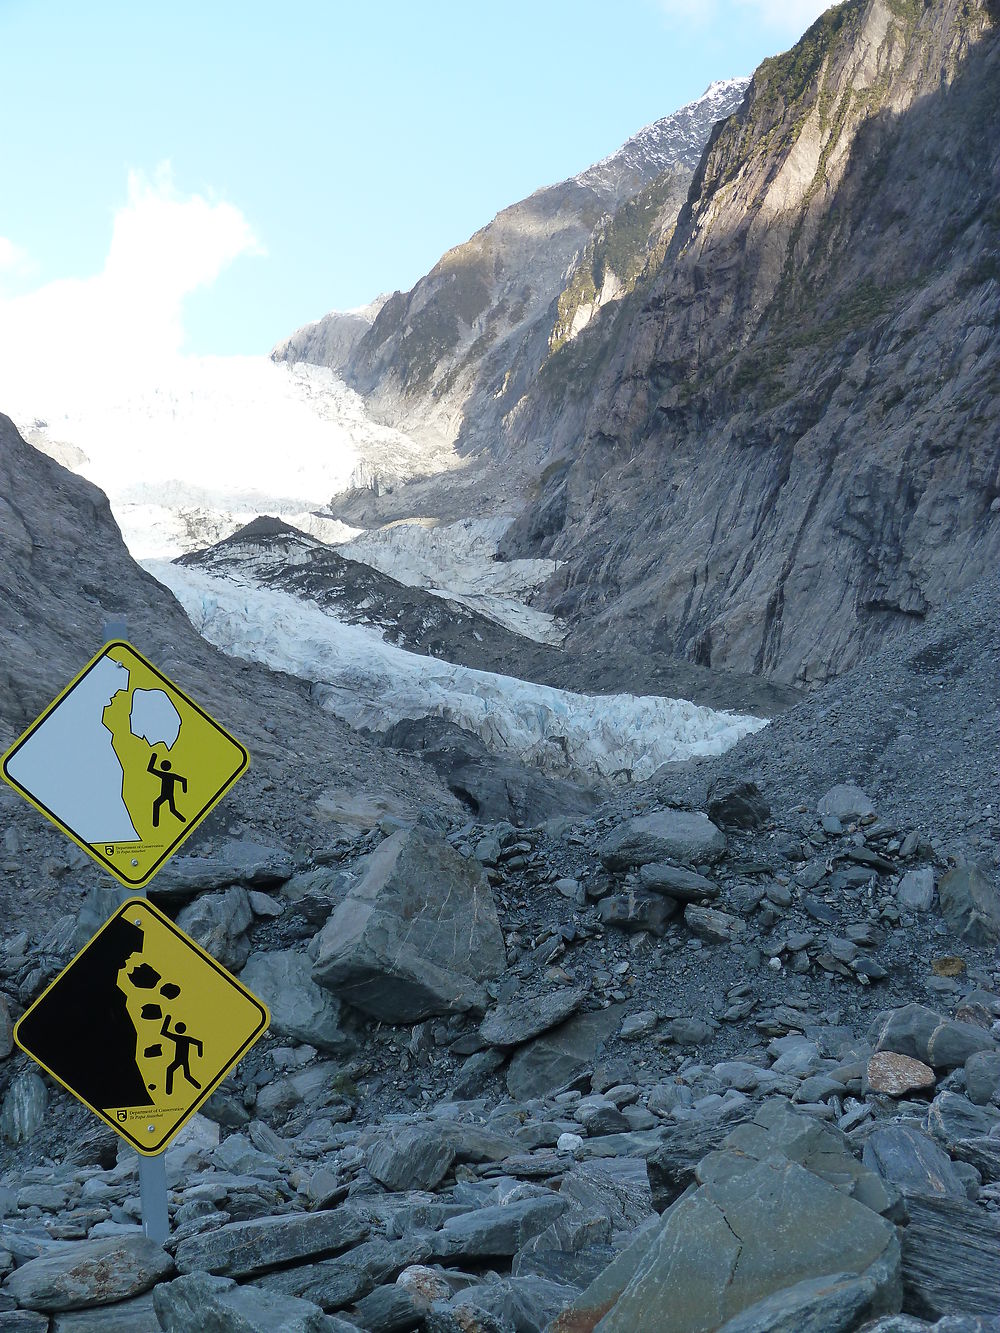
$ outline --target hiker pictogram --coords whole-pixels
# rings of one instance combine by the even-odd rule
[[[174,1058],[166,1071],[166,1092],[168,1096],[172,1095],[174,1071],[179,1071],[193,1087],[200,1090],[202,1085],[193,1076],[190,1069],[191,1052],[193,1047],[197,1047],[197,1055],[202,1058],[204,1051],[203,1042],[187,1035],[185,1022],[177,1022],[174,1032],[169,1031],[171,1017],[168,1013],[165,1018],[160,1033],[174,1043],[175,1051]]]
[[[127,887],[143,887],[176,851],[248,767],[250,757],[244,747],[179,688],[127,643],[108,643],[25,732],[3,758],[2,777]]]
[[[152,821],[154,829],[159,826],[160,807],[166,802],[170,812],[183,823],[187,822],[184,816],[177,810],[174,800],[174,790],[179,783],[183,793],[187,794],[188,784],[186,778],[173,772],[171,762],[165,758],[158,769],[156,766],[157,756],[155,749],[150,758],[147,771],[159,779],[161,786],[160,794],[152,803]]]
[[[267,1027],[268,1012],[256,997],[147,900],[134,899],[124,904],[22,1017],[15,1029],[15,1041],[39,1064],[141,1152],[153,1155],[166,1145]]]

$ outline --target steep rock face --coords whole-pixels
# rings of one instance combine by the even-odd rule
[[[381,294],[367,305],[356,310],[330,312],[318,321],[305,326],[276,346],[272,353],[272,360],[289,363],[304,362],[327,366],[337,371],[347,363],[356,345],[368,331],[388,299],[388,294]]]
[[[1000,71],[999,12],[993,0],[850,0],[819,19],[791,52],[762,64],[740,111],[716,129],[662,265],[550,360],[509,420],[505,448],[533,456],[549,442],[538,494],[509,536],[507,553],[543,553],[568,561],[546,592],[550,609],[602,623],[624,642],[682,653],[697,662],[808,684],[826,680],[996,562],[1000,550],[1000,450],[994,425],[1000,392]]]
[[[457,440],[464,453],[495,442],[502,415],[520,400],[549,352],[554,328],[567,320],[580,328],[602,301],[618,295],[633,281],[648,243],[648,229],[673,222],[713,124],[737,106],[747,86],[744,79],[714,84],[699,101],[643,129],[615,153],[575,177],[539,191],[508,208],[466,242],[449,251],[409,293],[394,293],[345,358],[338,315],[294,335],[273,354],[280,359],[317,361],[342,370],[349,383],[366,395],[370,409],[381,419],[438,440]],[[573,280],[572,264],[598,227],[605,228],[620,207],[648,187],[654,188],[656,206],[646,206],[615,233],[617,268],[609,261],[606,242],[596,264],[613,277],[610,287],[587,294],[591,277]],[[552,308],[566,285],[572,288],[570,315]]]

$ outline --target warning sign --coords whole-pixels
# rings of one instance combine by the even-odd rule
[[[130,899],[111,918],[20,1019],[13,1032],[18,1046],[142,1154],[154,1155],[164,1148],[269,1026],[267,1007],[146,899]]]
[[[107,644],[3,757],[4,778],[127,887],[146,885],[248,767],[249,754],[241,744],[128,643],[118,641]]]

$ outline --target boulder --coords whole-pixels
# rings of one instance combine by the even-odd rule
[[[231,840],[222,844],[217,853],[209,857],[175,857],[158,872],[151,893],[154,898],[185,899],[197,892],[240,884],[262,887],[280,883],[292,875],[294,867],[291,855],[282,849],[244,840]]]
[[[864,1144],[863,1163],[906,1195],[955,1198],[963,1201],[967,1198],[965,1188],[948,1155],[930,1138],[911,1125],[891,1124],[875,1129]]]
[[[418,827],[393,833],[368,858],[365,872],[317,936],[313,978],[348,1003],[378,1019],[392,1023],[413,1023],[434,1015],[486,1009],[487,999],[482,982],[501,974],[507,962],[493,897],[478,860],[462,858],[441,836]]]
[[[40,1076],[32,1069],[26,1069],[16,1076],[8,1088],[0,1108],[0,1135],[5,1141],[15,1144],[28,1140],[40,1129],[44,1121],[48,1099],[46,1086]]]
[[[875,806],[862,790],[853,784],[839,784],[830,789],[820,800],[817,805],[817,813],[821,816],[831,816],[842,821],[853,821],[875,813]]]
[[[882,1051],[872,1055],[866,1067],[866,1082],[871,1091],[900,1097],[911,1091],[932,1087],[935,1082],[935,1074],[931,1067],[919,1060],[890,1051]]]
[[[909,1056],[936,1069],[952,1069],[964,1064],[970,1055],[979,1050],[997,1050],[996,1044],[988,1032],[976,1025],[947,1019],[925,1006],[912,1002],[904,1006],[880,1013],[873,1022],[869,1034],[876,1051],[890,1051]]]
[[[601,1045],[616,1029],[624,1014],[624,1006],[614,1005],[592,1013],[579,1014],[520,1048],[514,1055],[507,1072],[507,1088],[516,1100],[523,1101],[555,1091],[579,1077],[592,1066]]]
[[[866,1276],[857,1277],[849,1273],[839,1273],[817,1278],[810,1278],[770,1295],[725,1323],[718,1333],[850,1333],[858,1327],[858,1322],[871,1308],[874,1292],[874,1281]]]
[[[600,848],[600,857],[606,867],[613,870],[623,870],[655,862],[668,861],[693,864],[716,862],[724,856],[727,846],[725,836],[703,813],[668,809],[631,819],[613,831]]]
[[[928,866],[919,869],[911,870],[904,874],[896,888],[896,898],[899,906],[905,910],[921,912],[930,910],[933,904],[935,883],[933,867]]]
[[[277,1035],[314,1046],[322,1050],[340,1054],[347,1052],[353,1044],[340,1027],[340,1002],[329,990],[321,987],[313,980],[311,963],[304,953],[290,949],[250,954],[242,973],[242,982],[267,1005],[271,1015],[271,1031]]]
[[[965,865],[950,871],[941,878],[938,887],[941,910],[947,924],[958,937],[973,945],[988,946],[1000,940],[1000,894],[995,883],[977,865]]]
[[[989,1103],[1000,1088],[1000,1051],[979,1051],[969,1056],[964,1067],[967,1095],[970,1101],[978,1105],[985,1105]]]
[[[902,1232],[904,1293],[907,1310],[924,1318],[937,1319],[947,1315],[962,1315],[995,1317],[1000,1307],[1000,1264],[996,1261],[1000,1248],[1000,1220],[973,1203],[947,1198],[910,1198],[907,1202],[909,1222]]]
[[[141,1235],[79,1241],[29,1260],[7,1277],[3,1290],[15,1298],[20,1306],[47,1312],[67,1311],[111,1304],[146,1291],[173,1271],[173,1261],[157,1243]]]
[[[746,924],[741,918],[725,912],[693,903],[688,903],[684,910],[684,922],[694,934],[711,943],[727,943],[746,930]]]
[[[239,971],[246,962],[250,949],[245,933],[252,921],[253,915],[246,889],[234,886],[224,892],[203,895],[183,908],[176,919],[176,924],[222,965],[234,971]]]
[[[51,1333],[162,1333],[162,1327],[155,1313],[152,1290],[139,1296],[110,1305],[84,1310],[65,1312],[54,1315],[51,1325]],[[4,1326],[0,1322],[0,1333]]]
[[[344,1321],[330,1319],[318,1306],[300,1298],[267,1292],[251,1285],[239,1287],[233,1280],[193,1272],[157,1288],[153,1297],[154,1307],[164,1333],[277,1333],[333,1333]]]
[[[383,1135],[379,1143],[368,1150],[365,1156],[365,1164],[370,1174],[387,1189],[394,1191],[417,1190],[433,1190],[445,1177],[455,1158],[455,1150],[446,1140],[439,1128],[431,1125],[400,1128]]]
[[[0,1060],[6,1059],[12,1052],[14,1044],[13,1039],[13,1021],[7,997],[0,991]]]
[[[707,811],[709,818],[720,828],[756,829],[762,826],[770,817],[770,807],[757,786],[751,781],[723,781],[715,782],[710,790]]]
[[[715,882],[695,872],[679,867],[654,862],[643,865],[639,872],[639,880],[643,888],[665,895],[679,902],[705,902],[717,899],[721,891]]]
[[[674,1203],[662,1217],[659,1229],[639,1268],[601,1322],[601,1333],[633,1333],[639,1329],[656,1329],[658,1333],[689,1333],[694,1329],[715,1329],[772,1295],[802,1282],[835,1274],[866,1279],[865,1296],[856,1313],[866,1317],[900,1309],[900,1248],[894,1225],[796,1163],[772,1157],[727,1178],[703,1186]]]

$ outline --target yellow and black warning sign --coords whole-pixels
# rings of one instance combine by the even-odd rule
[[[130,899],[118,910],[18,1021],[13,1032],[18,1046],[142,1154],[159,1154],[262,1034],[270,1021],[264,1004],[146,899]]]
[[[3,757],[2,777],[127,887],[146,885],[249,766],[249,753],[236,739],[128,643],[117,641],[106,644]]]

